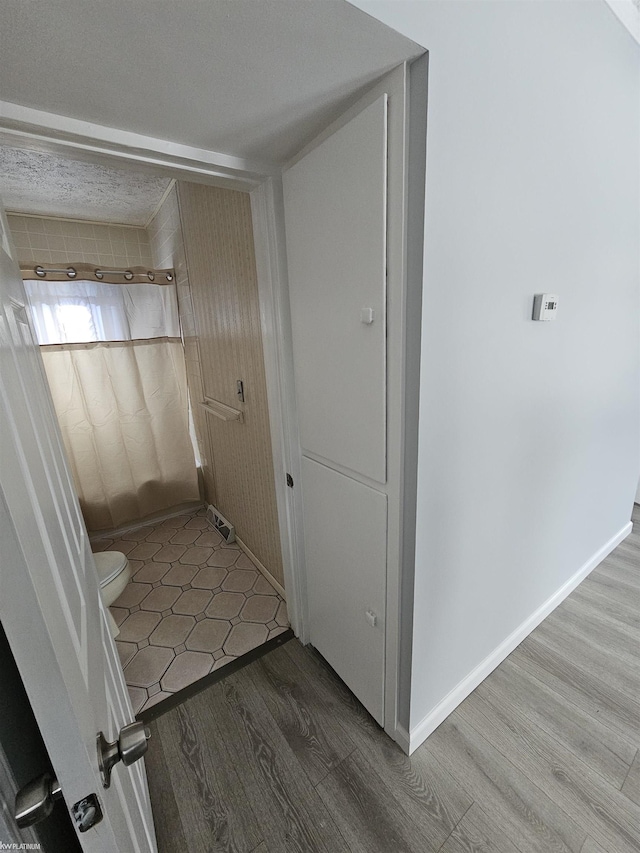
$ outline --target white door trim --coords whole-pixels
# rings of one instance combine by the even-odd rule
[[[308,643],[308,616],[306,602],[306,583],[301,490],[295,486],[300,483],[300,452],[294,388],[292,344],[284,237],[284,219],[281,178],[266,179],[251,195],[257,274],[268,399],[277,504],[288,614],[292,628],[302,643]],[[286,482],[287,472],[293,479],[295,487],[289,488]]]
[[[0,142],[24,148],[48,151],[54,150],[59,153],[94,162],[106,159],[135,164],[137,169],[151,167],[171,170],[174,177],[197,182],[201,181],[231,188],[247,190],[257,186],[265,177],[280,174],[280,168],[274,164],[259,162],[105,126],[47,112],[0,100]]]

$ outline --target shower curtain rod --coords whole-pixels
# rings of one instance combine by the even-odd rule
[[[105,277],[112,278],[124,277],[126,283],[153,283],[158,284],[173,283],[175,276],[175,271],[171,269],[150,270],[145,267],[137,266],[113,270],[106,269],[85,263],[71,264],[63,268],[44,265],[36,265],[24,263],[20,265],[23,279],[35,280],[35,279],[55,281],[76,280],[89,280],[104,281]],[[111,283],[121,283],[116,281]]]

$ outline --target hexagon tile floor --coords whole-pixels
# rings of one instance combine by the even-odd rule
[[[93,551],[114,550],[127,554],[132,570],[132,579],[110,610],[121,630],[116,642],[135,713],[146,709],[286,630],[289,626],[285,602],[237,544],[227,544],[206,520],[204,508],[127,532],[117,539],[102,538],[92,541]]]

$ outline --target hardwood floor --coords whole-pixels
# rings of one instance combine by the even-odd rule
[[[502,853],[639,853],[640,843],[640,508],[634,507],[634,533],[476,689],[409,759],[379,728],[316,652],[293,640],[153,721],[147,766],[160,853],[227,851],[234,853]]]

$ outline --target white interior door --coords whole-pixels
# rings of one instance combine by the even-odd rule
[[[283,180],[296,396],[303,460],[302,481],[310,639],[379,723],[384,724],[385,614],[387,548],[386,437],[386,394],[387,94],[381,94],[284,172]]]
[[[104,817],[98,825],[79,835],[83,850],[93,853],[145,853],[157,850],[143,761],[128,767],[118,764],[113,772],[111,787],[104,790],[98,768],[96,738],[99,730],[110,740],[116,740],[121,727],[134,719],[117,653],[109,631],[87,535],[66,462],[39,352],[32,334],[20,272],[12,254],[6,218],[0,206],[0,532],[2,544],[2,571],[0,575],[0,616],[68,808],[92,793],[97,795]]]

